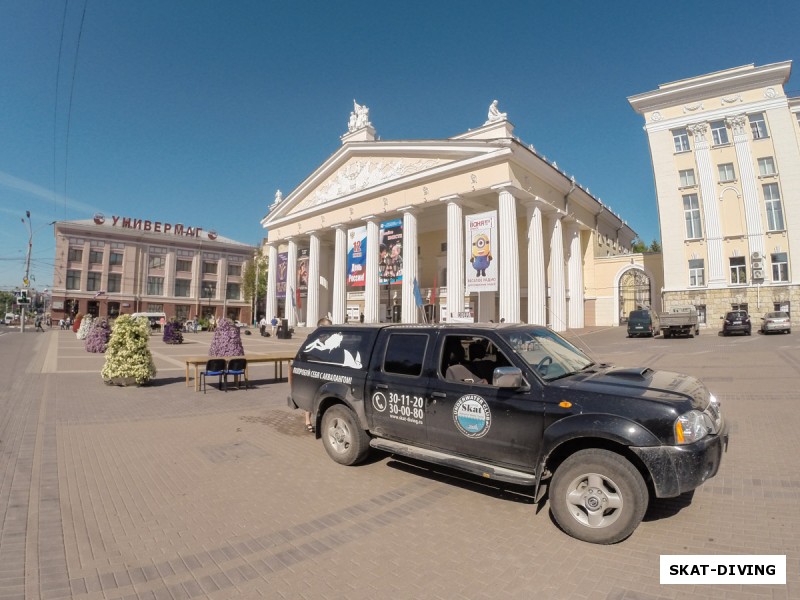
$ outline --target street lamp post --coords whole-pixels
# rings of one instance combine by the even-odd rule
[[[28,247],[26,259],[26,268],[24,282],[26,287],[29,285],[30,265],[32,246],[32,239],[33,235],[30,218],[30,211],[26,211],[27,222],[23,217],[22,222],[27,225],[29,233]],[[24,302],[21,306],[21,311],[20,320],[21,318],[20,330],[23,334],[25,331],[26,318],[25,309],[25,305]]]

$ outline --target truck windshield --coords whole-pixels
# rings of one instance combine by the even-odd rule
[[[592,360],[562,337],[548,329],[538,328],[526,329],[499,330],[498,334],[505,338],[518,355],[524,360],[546,381],[551,381],[580,371],[594,364]]]

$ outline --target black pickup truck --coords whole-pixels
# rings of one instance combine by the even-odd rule
[[[558,524],[568,534],[587,542],[613,544],[631,535],[643,517],[650,497],[673,497],[694,489],[717,473],[727,441],[727,429],[717,400],[699,380],[689,376],[647,368],[623,369],[596,363],[558,334],[544,327],[511,324],[395,325],[330,325],[317,328],[302,345],[291,368],[289,406],[310,411],[319,437],[332,460],[348,466],[362,462],[372,448],[457,469],[488,478],[534,487],[534,496],[547,489],[551,510]]]

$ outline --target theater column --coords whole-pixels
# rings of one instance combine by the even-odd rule
[[[527,288],[528,292],[528,324],[547,325],[547,300],[546,296],[547,284],[544,257],[544,246],[542,212],[539,200],[526,203],[528,224],[527,254],[528,258]]]
[[[335,245],[334,268],[333,295],[333,302],[332,319],[334,324],[343,324],[346,320],[347,255],[347,243],[346,230],[343,225],[335,226]]]
[[[551,220],[550,241],[550,327],[555,331],[567,331],[566,294],[562,222],[563,214],[558,214],[553,216]]]
[[[268,260],[267,283],[266,318],[269,322],[275,316],[277,316],[277,275],[278,253],[276,244],[268,244]]]
[[[308,276],[307,292],[306,315],[306,327],[314,327],[319,319],[320,267],[320,241],[319,234],[315,231],[309,232],[309,253]]]
[[[405,323],[418,323],[419,309],[416,304],[416,299],[414,293],[414,282],[417,277],[418,268],[417,237],[417,225],[416,210],[412,207],[405,207],[400,209],[403,214],[403,246],[402,250],[403,262],[402,296],[401,321]]]
[[[572,221],[566,224],[566,235],[569,248],[568,267],[568,288],[569,292],[568,309],[568,328],[584,328],[584,294],[583,271],[583,259],[579,223]]]
[[[290,327],[295,327],[298,321],[297,317],[298,311],[296,307],[297,289],[297,243],[295,238],[288,238],[288,245],[287,271],[286,286],[286,316]]]
[[[461,202],[461,197],[457,195],[441,197],[440,201],[447,202],[447,257],[446,261],[447,271],[447,311],[446,320],[449,321],[464,310],[465,283],[464,234],[465,227]]]
[[[379,237],[379,227],[377,219],[375,216],[364,217],[367,225],[367,231],[366,264],[364,301],[365,305],[364,309],[365,323],[379,323],[379,280],[378,259]]]
[[[499,318],[508,323],[516,323],[520,321],[519,249],[516,210],[516,200],[509,187],[499,186],[495,188],[499,195],[498,213],[499,271]]]

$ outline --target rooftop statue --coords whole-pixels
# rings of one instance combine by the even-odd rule
[[[369,121],[369,108],[364,105],[359,105],[354,99],[354,110],[351,112],[348,124],[348,131],[352,132],[371,125]]]
[[[500,112],[498,108],[497,109],[498,100],[494,99],[488,109],[488,119],[485,124],[493,123],[498,121],[507,120],[507,113],[503,112]]]

